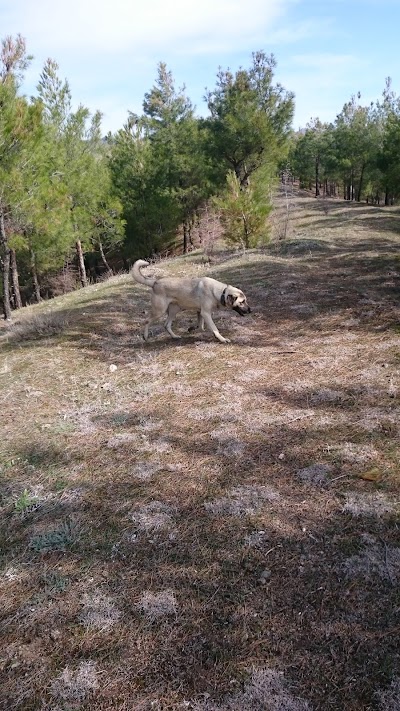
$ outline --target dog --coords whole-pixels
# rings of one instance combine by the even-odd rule
[[[143,260],[137,260],[130,271],[134,280],[152,289],[151,302],[151,313],[145,324],[144,333],[144,340],[148,341],[149,331],[149,326],[159,320],[162,316],[167,315],[165,326],[168,333],[175,339],[181,338],[173,332],[172,325],[177,313],[182,310],[196,310],[198,315],[197,326],[188,329],[191,331],[197,328],[204,330],[205,324],[220,343],[230,343],[229,339],[223,337],[218,330],[212,318],[212,311],[222,306],[232,309],[242,316],[251,312],[245,294],[239,289],[208,277],[194,278],[184,278],[164,277],[158,278],[142,275],[142,268],[149,266],[149,263]]]

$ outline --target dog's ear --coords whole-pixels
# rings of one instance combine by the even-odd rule
[[[232,308],[235,302],[237,297],[233,296],[232,294],[228,294],[225,298],[225,302],[228,307]]]

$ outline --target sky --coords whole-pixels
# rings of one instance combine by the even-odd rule
[[[361,91],[361,104],[368,104],[381,96],[387,76],[391,76],[393,90],[400,95],[400,53],[399,47],[400,0],[247,0],[102,0],[0,0],[0,39],[21,34],[26,41],[28,53],[34,56],[25,76],[21,91],[28,96],[34,95],[45,62],[49,57],[58,63],[60,78],[69,80],[74,106],[81,104],[93,111],[101,110],[103,133],[114,132],[123,127],[130,112],[141,114],[144,95],[156,84],[158,62],[164,62],[172,73],[176,88],[185,87],[185,92],[196,108],[197,116],[207,116],[207,108],[204,98],[207,89],[214,89],[219,66],[234,71],[251,67],[252,53],[261,49],[277,58],[275,80],[295,94],[294,129],[302,128],[313,118],[332,122],[350,97]]]

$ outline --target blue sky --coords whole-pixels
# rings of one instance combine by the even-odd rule
[[[207,115],[207,109],[203,99],[206,88],[213,88],[219,66],[233,70],[251,65],[251,52],[261,49],[275,55],[278,64],[275,79],[296,94],[294,129],[304,125],[312,118],[318,117],[323,121],[333,121],[351,95],[360,91],[362,104],[380,98],[387,75],[392,77],[394,90],[400,95],[400,53],[399,47],[400,0],[223,0],[112,0],[0,0],[0,38],[19,33],[26,39],[28,53],[35,55],[22,88],[27,95],[33,95],[44,63],[49,56],[58,63],[60,78],[68,78],[74,103],[103,112],[103,132],[121,129],[130,111],[141,113],[144,94],[151,89],[156,79],[158,62],[163,61],[172,72],[177,87],[185,86],[187,95],[195,105],[199,115]]]

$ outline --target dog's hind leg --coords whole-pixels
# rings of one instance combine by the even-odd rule
[[[144,330],[143,335],[144,340],[147,341],[149,336],[149,326],[156,322],[161,318],[162,314],[158,315],[149,317],[146,322]]]
[[[180,339],[180,337],[173,332],[172,328],[172,324],[178,312],[181,310],[178,304],[170,303],[168,307],[168,317],[166,322],[165,327],[168,333],[175,339]]]
[[[149,326],[159,321],[166,312],[164,300],[153,296],[151,304],[151,312],[149,316],[146,321],[143,336],[145,341],[147,341],[149,336]]]
[[[218,340],[222,343],[230,343],[229,339],[224,338],[220,333],[217,328],[213,321],[211,314],[207,312],[202,312],[201,315],[205,323],[209,329]]]

